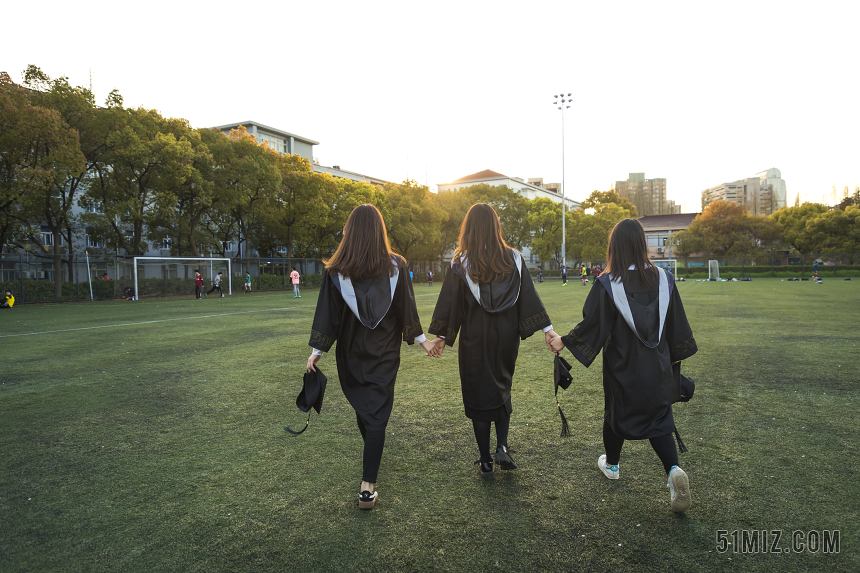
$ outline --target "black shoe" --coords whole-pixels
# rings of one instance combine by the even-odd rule
[[[479,470],[482,478],[489,480],[494,480],[494,475],[493,462],[480,462],[480,460],[474,463],[479,464]]]
[[[502,470],[513,470],[517,469],[517,466],[509,455],[506,445],[499,445],[494,456],[495,462]]]

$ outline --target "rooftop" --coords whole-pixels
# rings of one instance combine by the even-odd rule
[[[491,170],[487,169],[461,178],[460,178],[450,182],[451,183],[461,183],[470,181],[486,179],[503,178],[507,178],[507,176]]]
[[[319,142],[288,132],[253,121],[250,120],[246,121],[240,122],[214,127],[222,131],[238,128],[239,126],[243,126],[247,127],[253,125],[264,130],[287,138],[291,137],[297,140],[313,145],[318,145]]]

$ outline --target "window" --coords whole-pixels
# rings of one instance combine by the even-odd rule
[[[87,247],[96,248],[101,248],[104,246],[102,241],[93,240],[89,235],[86,235],[86,245]]]
[[[53,238],[53,233],[41,231],[40,236],[40,244],[43,246],[53,246],[54,243]]]
[[[168,235],[163,238],[161,246],[162,249],[170,249],[171,247],[172,241],[172,237]]]

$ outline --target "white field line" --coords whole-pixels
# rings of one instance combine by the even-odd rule
[[[34,332],[16,334],[0,335],[0,338],[29,336],[46,334],[63,333],[68,332],[131,326],[197,319],[220,317],[253,313],[300,309],[315,308],[315,305],[298,306],[236,312],[175,318],[155,320],[132,323],[124,323],[109,325],[103,325],[50,331]],[[422,295],[416,295],[416,297],[432,296],[437,293]]]

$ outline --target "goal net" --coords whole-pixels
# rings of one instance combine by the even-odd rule
[[[141,256],[117,265],[117,278],[121,292],[127,299],[133,296],[136,300],[144,297],[189,294],[195,293],[195,270],[199,271],[204,279],[204,292],[211,290],[214,284],[213,280],[221,271],[222,275],[220,285],[223,294],[232,294],[232,267],[230,258],[197,257],[199,258],[149,257]]]
[[[709,260],[708,263],[709,280],[720,280],[719,267],[719,262],[716,260]]]

